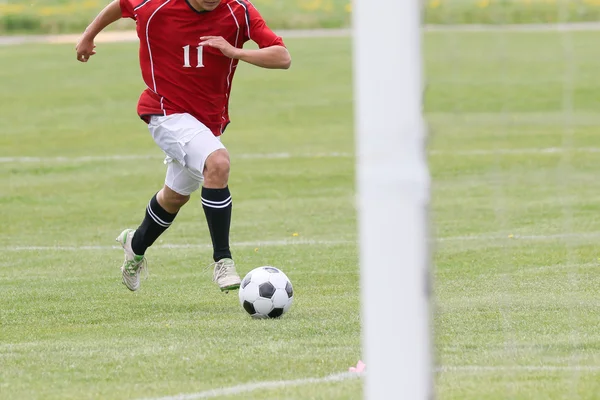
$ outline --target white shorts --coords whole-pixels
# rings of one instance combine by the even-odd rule
[[[152,116],[148,124],[148,128],[154,140],[166,155],[165,162],[167,169],[165,185],[177,193],[184,195],[189,195],[201,186],[203,179],[203,171],[206,160],[210,154],[219,149],[225,149],[219,138],[214,136],[210,129],[188,113],[163,116]]]

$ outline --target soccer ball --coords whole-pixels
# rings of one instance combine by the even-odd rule
[[[241,306],[254,318],[260,319],[267,318],[278,318],[288,311],[292,304],[293,300],[293,290],[292,285],[288,277],[280,270],[274,267],[268,266],[264,266],[253,269],[245,276],[241,283],[239,291],[239,298]]]

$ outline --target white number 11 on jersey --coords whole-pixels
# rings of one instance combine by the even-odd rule
[[[185,45],[187,46],[183,46],[184,54],[184,63],[183,67],[187,68],[191,68],[190,59],[190,45]],[[198,46],[196,47],[197,53],[197,63],[196,68],[200,68],[204,67],[203,62],[203,46]]]

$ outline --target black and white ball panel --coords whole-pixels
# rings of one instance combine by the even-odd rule
[[[270,282],[264,282],[266,283],[261,283],[259,286],[259,293],[260,297],[270,299],[272,298],[276,290],[275,286]]]
[[[285,312],[283,308],[274,308],[268,315],[269,318],[277,318],[281,316]]]
[[[254,307],[253,304],[247,301],[243,301],[242,306],[243,304],[243,308],[251,315],[254,315],[256,312]]]
[[[246,287],[251,281],[252,273],[248,273],[244,278],[241,283],[241,287],[242,289]]]
[[[251,281],[256,283],[259,284],[266,282],[268,282],[271,276],[271,273],[267,271],[263,268],[252,270]]]
[[[259,287],[256,283],[250,282],[244,289],[239,291],[240,299],[240,301],[243,305],[243,301],[247,301],[251,303],[255,302],[259,297]]]
[[[239,297],[240,303],[247,312],[254,318],[278,318],[290,309],[293,299],[293,290],[292,285],[288,277],[280,270],[274,267],[268,266],[256,268],[248,273],[242,281],[239,293]]]
[[[256,312],[257,313],[263,315],[267,315],[271,312],[274,307],[272,302],[270,299],[260,298],[255,301],[254,301],[253,305]]]
[[[277,289],[274,293],[271,299],[273,304],[274,308],[284,308],[285,306],[289,301],[289,299],[285,290],[283,289]]]
[[[293,298],[291,298],[286,304],[283,309],[284,309],[284,313],[288,311],[290,309],[293,302]]]
[[[277,273],[279,274],[272,274],[270,277],[269,281],[273,284],[275,288],[280,289],[285,289],[286,285],[289,281],[285,275],[281,273]]]

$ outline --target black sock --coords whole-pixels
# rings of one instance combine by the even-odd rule
[[[158,202],[155,194],[148,204],[143,222],[141,224],[136,231],[131,243],[133,252],[137,255],[144,255],[147,248],[151,246],[160,235],[171,225],[177,214],[171,214],[162,208]]]
[[[231,221],[232,207],[232,201],[230,192],[228,188],[220,189],[211,189],[203,187],[201,193],[202,203],[209,229],[213,245],[213,257],[215,262],[225,258],[232,258],[229,244],[229,234]]]

